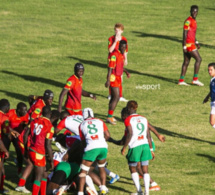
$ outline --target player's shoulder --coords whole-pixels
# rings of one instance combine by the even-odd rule
[[[109,37],[108,40],[112,40],[115,39],[115,35],[113,35]]]
[[[125,40],[127,43],[127,38],[124,36],[122,36],[122,40]]]

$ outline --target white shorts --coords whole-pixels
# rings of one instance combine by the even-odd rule
[[[211,115],[215,114],[215,102],[211,102],[211,110],[210,114],[213,114]]]

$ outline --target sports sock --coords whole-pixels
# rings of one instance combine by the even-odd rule
[[[40,190],[40,181],[36,180],[35,180],[33,184],[32,193],[32,195],[38,195]]]
[[[119,89],[119,93],[120,97],[123,97],[122,92],[123,88],[122,90],[122,85],[120,85]]]
[[[215,128],[215,124],[211,127]]]
[[[143,174],[144,179],[145,193],[149,193],[149,188],[150,180],[150,176],[147,172],[146,174]]]
[[[78,192],[78,194],[76,195],[84,195],[84,193],[82,192]]]
[[[90,176],[88,174],[86,177],[86,183],[89,187],[89,188],[95,192],[96,194],[97,192],[97,191]]]
[[[195,81],[199,80],[198,79],[198,74],[194,74],[193,79]]]
[[[108,118],[114,117],[113,116],[114,110],[109,110],[108,113]]]
[[[47,179],[43,178],[41,182],[40,191],[40,195],[46,195],[46,189],[47,183]]]
[[[18,184],[18,186],[25,186],[26,180],[27,179],[21,178],[20,177]]]
[[[4,182],[6,176],[3,174],[2,174],[0,188],[0,190],[3,190]]]
[[[136,171],[135,173],[132,173],[131,176],[137,190],[137,192],[141,192],[142,191],[139,180],[139,175]]]
[[[183,82],[184,81],[184,77],[186,76],[180,76],[179,82]]]
[[[110,169],[105,168],[106,174],[111,177],[113,178],[117,175],[109,170]]]

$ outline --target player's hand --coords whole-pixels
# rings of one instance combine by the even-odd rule
[[[121,154],[124,155],[125,155],[125,150],[127,149],[123,147],[121,150]]]
[[[8,159],[9,157],[9,152],[7,152],[9,151],[5,152],[5,159]]]
[[[115,40],[116,42],[121,41],[121,36],[119,32],[117,32],[117,34],[115,36]]]
[[[11,130],[11,135],[16,138],[20,135],[17,131],[13,130],[12,132]]]
[[[196,44],[198,50],[199,48],[200,50],[200,45],[198,44]]]
[[[183,52],[186,53],[187,53],[187,49],[183,49]]]
[[[130,73],[126,72],[127,78],[130,78]]]
[[[128,62],[127,59],[125,59],[124,64],[124,66],[127,66]]]
[[[110,85],[110,81],[108,81],[105,83],[105,87],[108,88]]]
[[[165,136],[161,135],[158,135],[158,138],[161,142],[165,142]]]
[[[203,104],[207,102],[208,102],[209,98],[210,97],[206,97],[203,101]]]
[[[96,95],[90,94],[90,98],[94,99],[95,101],[96,99]]]
[[[151,159],[154,160],[155,156],[154,152],[152,150],[151,153],[153,158]]]

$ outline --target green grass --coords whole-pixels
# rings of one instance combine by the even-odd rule
[[[1,80],[0,87],[0,98],[8,98],[13,109],[20,100],[26,102],[29,94],[42,94],[44,90],[48,88],[54,91],[55,95],[53,109],[57,108],[59,95],[68,77],[73,74],[74,63],[81,61],[85,65],[84,84],[84,89],[93,93],[97,94],[97,102],[87,98],[82,99],[83,107],[92,107],[97,117],[105,120],[108,108],[108,101],[106,97],[109,91],[104,87],[107,71],[107,38],[114,34],[113,27],[115,23],[120,22],[125,26],[124,34],[127,38],[129,46],[128,61],[128,69],[131,73],[131,79],[124,78],[124,96],[128,99],[134,99],[139,103],[138,113],[144,115],[158,130],[162,134],[166,136],[166,143],[161,143],[153,136],[156,146],[156,158],[150,165],[149,169],[152,177],[163,189],[159,192],[154,192],[150,194],[214,194],[215,187],[214,180],[214,167],[215,159],[213,142],[214,142],[214,129],[208,124],[210,109],[209,104],[203,105],[202,101],[208,92],[210,79],[207,70],[207,64],[214,61],[215,40],[214,35],[215,28],[213,16],[215,12],[213,1],[187,1],[181,0],[177,1],[167,0],[158,1],[154,0],[117,0],[89,1],[85,0],[73,1],[64,0],[58,1],[43,0],[33,1],[1,1],[0,14],[1,21],[0,26],[0,76]],[[189,9],[192,4],[197,4],[199,8],[197,38],[201,45],[200,53],[203,59],[199,74],[200,80],[206,85],[203,87],[182,87],[176,85],[181,69],[182,59],[182,45],[181,47],[183,22],[189,15]],[[113,185],[109,186],[110,194],[127,194],[135,190],[128,168],[125,157],[120,154],[121,148],[109,143],[109,152],[108,156],[109,168],[121,176],[120,181]],[[13,190],[19,178],[14,174],[16,170],[13,162],[14,150],[11,146],[11,158],[5,163],[6,171],[6,188],[11,189],[11,194],[16,194]],[[124,125],[120,120],[116,126],[107,125],[113,138],[120,139],[124,131]],[[136,89],[136,86],[144,84],[160,84],[160,90],[146,90]],[[188,83],[192,81],[194,60],[192,60],[185,78]],[[115,112],[116,117],[120,119],[120,111],[126,104],[120,101]]]

